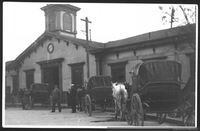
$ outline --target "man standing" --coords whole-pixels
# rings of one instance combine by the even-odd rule
[[[61,94],[60,90],[59,90],[57,85],[54,85],[54,90],[52,92],[52,100],[53,104],[52,107],[52,111],[50,112],[55,112],[55,105],[57,104],[59,112],[61,112],[60,99]]]
[[[71,93],[70,91],[71,101],[72,113],[76,113],[76,87],[75,89],[74,84],[72,84],[71,87]]]

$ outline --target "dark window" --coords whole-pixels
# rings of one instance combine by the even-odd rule
[[[112,80],[113,84],[115,82],[125,82],[126,80],[126,73],[125,68],[127,61],[126,62],[122,62],[118,63],[109,64],[111,67],[111,72]]]
[[[10,100],[11,92],[11,87],[10,86],[6,86],[6,95],[5,93],[6,97],[6,102]]]
[[[55,13],[52,13],[49,18],[49,30],[51,31],[55,30],[55,23],[56,17]]]
[[[13,86],[12,95],[17,95],[17,89],[18,91],[17,87],[18,83],[17,75],[13,75],[12,78],[13,82]]]
[[[68,31],[72,31],[72,19],[70,15],[66,13],[63,15],[63,29]]]
[[[190,76],[194,77],[195,75],[195,54],[193,53],[189,53],[185,55],[188,56],[190,61]]]
[[[72,76],[72,82],[77,88],[81,88],[83,84],[83,70],[80,66],[80,68],[73,68],[72,71],[73,76],[72,74],[73,78]]]
[[[57,66],[53,66],[51,67],[47,67],[43,68],[43,81],[41,82],[46,83],[48,83],[50,88],[49,87],[49,92],[52,92],[54,85],[58,85],[58,88],[61,88],[59,84],[59,67]]]
[[[26,76],[26,88],[29,89],[32,83],[33,85],[34,81],[34,70],[36,69],[33,69],[29,70],[25,70]]]
[[[75,86],[75,87],[80,88],[83,86],[83,78],[84,80],[83,75],[83,68],[84,62],[80,62],[82,63],[67,64],[71,67],[71,74],[72,72],[71,76],[72,80],[72,84],[76,85]]]

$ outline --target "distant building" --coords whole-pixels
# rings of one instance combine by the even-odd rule
[[[14,95],[18,95],[18,88],[30,88],[31,83],[48,83],[53,90],[53,85],[58,85],[63,95],[63,102],[66,102],[65,95],[72,83],[79,87],[83,86],[84,82],[87,78],[86,51],[86,40],[76,38],[77,31],[76,30],[76,14],[80,9],[80,8],[70,5],[51,4],[41,8],[45,13],[45,24],[46,29],[44,33],[36,39],[34,43],[33,43],[17,57],[14,61],[6,63],[6,86],[10,86]],[[192,31],[188,31],[188,26],[180,27],[148,33],[124,39],[105,43],[94,42],[89,42],[89,54],[90,76],[101,75],[111,75],[114,83],[120,75],[123,81],[132,82],[129,73],[134,66],[139,62],[151,59],[171,59],[180,61],[182,64],[182,78],[185,83],[191,75],[194,75],[195,57],[195,50],[191,48],[188,43],[191,43],[195,45],[195,25],[191,25]]]

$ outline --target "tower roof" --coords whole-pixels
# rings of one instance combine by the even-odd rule
[[[61,7],[65,8],[68,7],[66,8],[71,9],[75,11],[79,11],[81,8],[68,4],[47,4],[47,5],[41,8],[41,11],[42,9],[45,13],[47,10],[47,9],[57,7],[55,8],[60,7]]]

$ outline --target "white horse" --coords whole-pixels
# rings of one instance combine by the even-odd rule
[[[121,116],[120,120],[122,121],[124,119],[124,115],[126,108],[126,104],[128,97],[128,93],[126,89],[125,90],[125,85],[120,83],[112,83],[112,88],[113,94],[112,94],[114,99],[115,107],[115,119],[117,119],[117,115],[120,113],[120,118]]]

